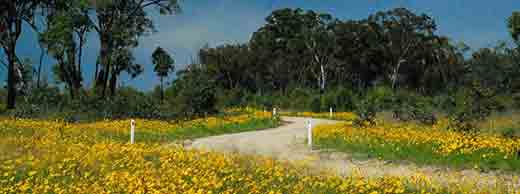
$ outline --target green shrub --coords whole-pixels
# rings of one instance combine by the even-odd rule
[[[395,95],[393,100],[394,108],[393,107],[394,118],[404,121],[414,120],[424,124],[432,125],[436,123],[437,120],[434,114],[434,109],[432,99],[427,97],[408,92],[400,91]]]
[[[504,137],[509,138],[518,138],[520,134],[519,133],[519,129],[515,128],[505,128],[500,130],[500,134]]]
[[[216,81],[212,79],[204,69],[193,69],[193,70],[184,72],[184,74],[179,75],[179,78],[174,82],[173,86],[178,92],[174,99],[174,104],[178,107],[178,111],[183,114],[187,117],[197,117],[204,116],[208,114],[212,114],[217,112],[217,88]]]
[[[393,108],[394,104],[394,93],[391,88],[383,86],[379,86],[368,90],[364,98],[369,98],[372,103],[377,104],[377,108],[381,110],[390,110]]]
[[[313,112],[317,112],[315,113],[321,112],[321,101],[320,97],[314,97],[311,103],[311,111]]]
[[[352,90],[347,88],[337,88],[339,89],[335,90],[336,95],[336,99],[337,111],[350,111],[354,110],[355,106],[355,100],[356,96]]]
[[[383,106],[382,104],[384,95],[383,94],[376,91],[377,92],[370,92],[365,95],[361,100],[359,100],[354,111],[358,116],[358,118],[354,121],[354,125],[361,126],[369,126],[376,125],[376,116],[377,112],[381,111]]]
[[[287,108],[299,110],[312,109],[311,107],[314,99],[312,90],[302,88],[298,87],[296,87],[292,89],[291,88],[288,96],[280,96],[288,107]]]
[[[451,122],[449,127],[454,130],[465,132],[474,133],[479,131],[476,127],[476,122],[483,120],[488,117],[494,112],[498,110],[498,103],[496,100],[495,94],[490,88],[486,88],[477,83],[473,83],[473,85],[469,88],[463,88],[458,91],[452,98],[453,98],[454,109],[449,114]]]

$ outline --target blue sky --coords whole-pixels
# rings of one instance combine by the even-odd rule
[[[212,46],[225,43],[247,42],[250,37],[264,22],[264,18],[268,16],[272,10],[287,7],[309,9],[330,13],[339,19],[357,19],[364,18],[377,11],[400,7],[405,7],[420,13],[427,13],[435,19],[438,25],[438,33],[448,36],[457,41],[463,41],[474,49],[476,48],[493,46],[498,41],[510,39],[506,26],[506,19],[514,11],[520,11],[520,1],[516,0],[434,0],[430,1],[420,0],[309,0],[182,0],[183,13],[172,16],[161,16],[153,14],[154,19],[158,32],[141,39],[140,46],[133,51],[137,61],[145,66],[145,72],[133,81],[124,76],[121,81],[121,85],[131,85],[144,90],[149,90],[159,83],[153,71],[150,57],[155,47],[160,46],[166,49],[175,56],[177,69],[183,68],[183,64],[190,63],[196,56],[196,51],[205,44]],[[84,74],[88,86],[91,82],[99,45],[97,38],[93,33],[89,38],[84,57]],[[27,28],[17,49],[19,57],[30,57],[34,63],[38,61],[39,49],[34,34]],[[45,61],[48,72],[53,61],[47,57]],[[6,71],[0,67],[0,77],[5,78]],[[1,58],[4,54],[0,53]]]

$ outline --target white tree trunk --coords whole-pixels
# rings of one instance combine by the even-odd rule
[[[321,70],[321,78],[320,89],[323,90],[324,90],[326,82],[326,77],[325,72],[324,65],[322,65],[320,66]]]
[[[397,81],[398,81],[399,71],[400,67],[402,64],[403,63],[407,61],[403,59],[400,59],[397,64],[394,68],[391,76],[392,85],[392,89],[395,89]]]

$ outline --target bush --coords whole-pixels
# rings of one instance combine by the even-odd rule
[[[282,101],[286,101],[285,105],[292,109],[303,110],[307,109],[315,110],[311,107],[313,107],[314,99],[313,91],[311,90],[298,87],[293,88],[295,89],[291,89],[288,96],[283,96],[280,98],[286,98]]]
[[[320,97],[314,97],[311,103],[311,111],[313,112],[317,112],[315,113],[321,112],[321,101]]]
[[[424,124],[432,125],[436,123],[437,120],[433,112],[434,112],[433,104],[432,99],[426,97],[411,93],[406,92],[402,91],[397,93],[394,97],[394,107],[393,111],[394,115],[393,115],[396,119],[404,121],[414,120]]]
[[[336,99],[337,111],[350,111],[354,110],[355,106],[355,100],[356,96],[351,89],[345,88],[338,88],[335,93],[336,93]]]
[[[478,83],[474,83],[470,88],[464,88],[458,91],[455,96],[451,97],[453,98],[454,109],[450,114],[450,118],[451,122],[449,127],[454,130],[471,133],[478,132],[478,130],[476,127],[476,122],[483,120],[488,117],[499,108],[498,103],[496,100],[494,92],[491,89],[482,87]]]
[[[197,117],[204,116],[208,114],[212,114],[217,112],[217,88],[216,81],[211,78],[204,69],[194,69],[190,71],[184,72],[184,74],[179,75],[179,79],[174,82],[173,86],[178,92],[174,99],[174,104],[179,107],[178,111],[183,114],[187,117]]]
[[[383,96],[384,98],[383,94],[376,91],[374,92],[368,92],[356,105],[354,112],[358,115],[358,119],[354,120],[354,125],[361,126],[372,126],[377,124],[376,121],[376,116],[377,112],[381,111],[383,106],[382,107]]]
[[[391,110],[394,106],[394,93],[391,88],[383,86],[379,86],[368,90],[365,96],[363,97],[370,99],[371,102],[377,105],[377,109],[382,110]]]
[[[500,130],[500,134],[504,137],[509,138],[515,139],[513,138],[518,138],[520,134],[519,133],[519,129],[515,128],[505,128]]]

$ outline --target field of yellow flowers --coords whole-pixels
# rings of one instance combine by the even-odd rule
[[[448,119],[441,119],[437,124],[430,126],[423,125],[411,122],[383,122],[371,127],[354,127],[351,122],[347,122],[339,124],[318,126],[314,129],[314,135],[319,146],[357,153],[362,153],[371,157],[375,157],[390,160],[406,160],[415,162],[419,164],[434,164],[446,165],[454,167],[473,168],[484,170],[492,170],[496,169],[505,170],[520,170],[520,161],[519,157],[520,145],[520,139],[516,138],[507,138],[495,133],[486,133],[470,134],[447,130],[448,123]],[[488,121],[484,123],[494,123],[508,119],[499,118],[494,121]]]
[[[265,193],[270,194],[293,193],[354,193],[367,194],[422,193],[462,193],[467,190],[448,190],[433,184],[423,176],[405,177],[387,177],[368,179],[355,173],[346,177],[341,177],[324,172],[318,173],[299,165],[256,156],[244,156],[236,154],[225,154],[195,150],[187,150],[181,147],[163,146],[174,138],[187,138],[246,130],[276,124],[269,113],[251,111],[250,114],[240,114],[224,117],[213,117],[188,121],[171,121],[137,120],[137,144],[128,144],[128,120],[114,121],[102,121],[91,123],[67,123],[60,121],[52,121],[0,118],[0,193],[197,193],[201,194],[210,193]],[[334,128],[345,127],[345,124],[317,131],[320,134]],[[479,190],[478,193],[492,193]]]
[[[71,124],[60,121],[49,121],[5,118],[0,120],[0,193],[353,193],[403,193],[409,190],[400,178],[385,178],[369,181],[354,176],[347,179],[330,175],[311,175],[302,173],[301,168],[275,161],[271,159],[236,155],[229,155],[193,150],[186,150],[181,147],[169,147],[161,144],[162,139],[155,139],[148,137],[147,141],[137,138],[138,144],[128,144],[124,139],[117,139],[117,135],[128,137],[127,130],[129,121],[103,121],[92,123]],[[137,129],[150,134],[167,134],[171,131],[201,128],[216,131],[223,126],[240,125],[271,118],[269,114],[256,113],[252,115],[240,115],[221,118],[211,118],[173,123],[161,121],[137,120]]]

